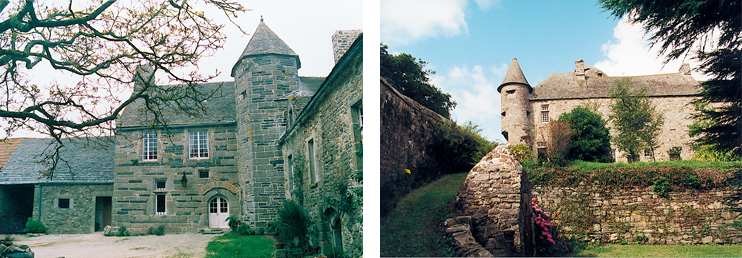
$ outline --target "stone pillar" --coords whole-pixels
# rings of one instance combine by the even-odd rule
[[[533,240],[533,228],[526,220],[530,218],[530,199],[528,194],[522,194],[531,192],[521,166],[506,146],[500,145],[484,157],[469,173],[456,199],[457,210],[464,216],[471,216],[471,223],[474,239],[494,256],[521,256],[532,254],[531,250],[526,250],[526,246],[532,246]]]

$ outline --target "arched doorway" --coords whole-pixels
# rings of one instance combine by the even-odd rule
[[[228,222],[226,221],[229,216],[229,207],[227,199],[221,196],[217,196],[209,201],[209,228],[229,228]]]

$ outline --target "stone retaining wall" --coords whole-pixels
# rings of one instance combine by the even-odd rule
[[[602,191],[598,188],[583,186],[577,188],[559,187],[543,187],[537,186],[532,189],[533,196],[538,198],[544,210],[551,213],[555,224],[561,224],[563,234],[578,236],[590,241],[615,242],[645,242],[651,244],[701,244],[714,243],[719,244],[742,243],[742,233],[739,229],[724,225],[742,220],[742,189],[716,189],[701,191],[670,192],[668,198],[659,197],[652,187],[638,188],[627,191]]]

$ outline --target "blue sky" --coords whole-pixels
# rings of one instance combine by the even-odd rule
[[[679,60],[663,65],[662,58],[657,58],[657,50],[650,48],[641,26],[628,24],[625,20],[616,19],[600,9],[595,1],[537,1],[493,0],[441,0],[427,1],[405,0],[380,0],[380,38],[393,54],[404,52],[428,62],[426,68],[435,70],[436,74],[430,76],[434,85],[451,94],[458,105],[452,112],[452,118],[461,124],[467,121],[472,121],[483,126],[485,137],[492,141],[506,142],[500,133],[500,96],[496,89],[501,82],[513,58],[517,59],[529,83],[534,86],[552,74],[574,71],[574,61],[583,59],[585,64],[597,67],[611,76],[626,76],[676,72],[683,60]],[[703,79],[697,74],[693,74],[698,79]]]

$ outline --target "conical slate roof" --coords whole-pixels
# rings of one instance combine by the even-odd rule
[[[516,58],[513,58],[510,66],[505,76],[503,81],[497,89],[499,93],[504,85],[514,84],[523,84],[529,86],[529,89],[532,90],[532,88],[526,79],[518,63]]]
[[[243,52],[235,65],[236,66],[244,58],[248,56],[271,54],[294,56],[297,61],[297,68],[301,68],[299,57],[291,48],[268,27],[261,19],[261,21]]]

